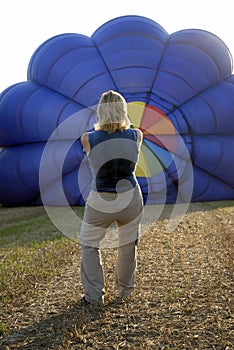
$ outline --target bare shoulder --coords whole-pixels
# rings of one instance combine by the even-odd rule
[[[82,134],[81,136],[81,140],[82,146],[87,140],[88,142],[88,132],[86,132]]]
[[[141,130],[139,129],[135,129],[137,133],[137,139],[139,146],[142,142],[143,138],[143,134]]]
[[[88,138],[88,134],[90,133],[86,132],[83,134],[82,133],[81,139],[81,143],[83,147],[87,154],[90,150],[90,146]]]

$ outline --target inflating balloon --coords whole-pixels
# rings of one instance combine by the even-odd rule
[[[104,91],[112,89],[120,92],[128,102],[129,114],[133,126],[138,127],[143,131],[144,139],[138,168],[136,173],[145,199],[149,197],[151,203],[175,203],[179,198],[182,203],[186,198],[186,193],[179,193],[178,182],[185,183],[188,179],[188,162],[192,162],[193,170],[193,187],[190,201],[204,201],[234,199],[234,77],[232,73],[232,59],[229,51],[224,42],[214,34],[200,29],[181,30],[170,35],[157,23],[150,19],[139,16],[123,16],[109,21],[96,30],[91,37],[78,34],[63,34],[51,38],[38,47],[30,60],[28,68],[28,81],[19,83],[8,88],[1,93],[0,104],[0,169],[0,203],[9,206],[43,204],[41,193],[45,193],[49,205],[63,205],[60,197],[56,191],[56,185],[60,180],[59,162],[63,162],[62,173],[62,183],[65,196],[70,205],[84,205],[84,196],[79,180],[89,193],[90,186],[90,171],[87,164],[83,167],[82,176],[78,176],[80,164],[84,164],[84,156],[79,137],[84,131],[91,130],[95,121],[95,106]],[[46,184],[41,189],[39,178],[41,159],[48,141],[53,133],[53,156],[47,166]],[[73,115],[71,123],[66,125],[66,131],[61,126]]]

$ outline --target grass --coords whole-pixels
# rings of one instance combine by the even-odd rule
[[[0,233],[0,299],[2,306],[0,315],[0,319],[5,317],[4,311],[9,305],[20,304],[24,299],[29,300],[33,298],[37,295],[38,291],[37,287],[38,283],[48,283],[53,276],[60,273],[61,267],[65,264],[69,264],[69,259],[72,255],[72,242],[64,237],[61,233],[56,230],[44,212],[37,216],[32,215],[24,219],[24,215],[20,215],[21,221],[17,215],[20,209],[10,209],[17,214],[10,217],[12,219],[3,224]],[[7,333],[7,326],[4,322],[0,322],[0,335]],[[3,211],[7,209],[0,208]]]
[[[35,286],[37,281],[46,280],[58,272],[63,262],[64,256],[59,253],[64,250],[69,249],[70,247],[65,240],[59,238],[49,242],[31,243],[29,247],[21,246],[16,247],[13,249],[8,249],[4,251],[4,255],[1,260],[1,268],[0,277],[1,287],[0,291],[1,297],[3,297],[5,301],[9,301],[13,299],[18,298],[28,292],[32,293],[33,289],[36,293]]]
[[[0,244],[1,248],[10,246],[23,245],[28,246],[33,245],[37,242],[42,242],[56,238],[62,236],[52,225],[48,217],[44,213],[38,216],[33,216],[26,219],[23,218],[21,221],[16,220],[6,224],[0,229]]]
[[[158,221],[146,229],[139,245],[138,254],[138,265],[136,279],[136,290],[130,299],[125,302],[118,302],[113,275],[117,253],[116,249],[106,249],[102,252],[106,281],[107,297],[105,307],[87,308],[79,301],[82,295],[82,288],[79,274],[80,246],[62,235],[53,227],[42,208],[24,208],[0,209],[0,217],[3,223],[0,233],[0,279],[1,283],[0,348],[4,350],[15,349],[54,349],[58,350],[75,349],[174,349],[203,350],[208,349],[229,350],[234,348],[234,308],[233,304],[234,284],[233,276],[234,268],[233,262],[234,250],[233,223],[234,202],[193,203],[179,226],[170,234],[165,233],[169,217],[166,210]]]

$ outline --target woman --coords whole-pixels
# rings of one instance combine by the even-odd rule
[[[94,131],[85,133],[81,136],[81,142],[86,153],[93,175],[92,189],[86,203],[85,212],[80,234],[80,239],[82,252],[81,273],[82,281],[85,293],[84,302],[91,304],[102,304],[104,300],[104,276],[100,257],[99,244],[104,237],[109,227],[115,222],[118,227],[119,240],[118,251],[118,258],[116,263],[115,278],[120,298],[126,298],[131,294],[134,288],[134,280],[136,264],[136,249],[143,206],[141,191],[134,172],[138,160],[139,152],[142,141],[142,134],[140,130],[130,128],[130,122],[127,115],[127,105],[123,96],[112,90],[102,93],[97,108],[97,122],[94,126]]]

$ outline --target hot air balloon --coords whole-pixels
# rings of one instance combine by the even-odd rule
[[[186,29],[170,34],[159,24],[151,19],[140,16],[122,16],[111,20],[101,26],[89,37],[84,35],[67,33],[55,36],[42,43],[33,54],[28,65],[27,81],[9,87],[1,93],[0,102],[0,195],[0,203],[7,206],[32,205],[42,205],[44,197],[49,205],[64,205],[66,201],[71,205],[84,205],[85,198],[90,189],[91,174],[80,141],[82,133],[92,129],[96,116],[95,107],[102,93],[110,89],[120,92],[128,103],[129,117],[133,126],[142,129],[144,137],[139,164],[136,172],[145,201],[153,204],[162,203],[174,203],[180,201],[208,201],[228,199],[234,199],[234,77],[232,73],[232,57],[225,43],[214,34],[200,29]],[[40,181],[41,160],[46,149],[49,156],[43,161],[43,185]],[[187,189],[186,184],[192,176],[192,188]],[[63,194],[56,189],[62,182]],[[192,175],[188,167],[192,163]],[[82,167],[82,175],[78,175]]]

